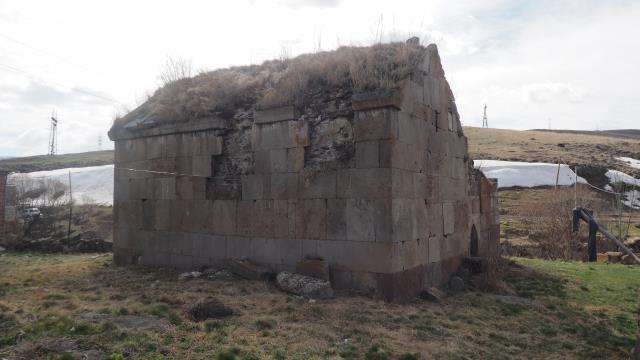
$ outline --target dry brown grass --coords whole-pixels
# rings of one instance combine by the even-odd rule
[[[302,105],[311,97],[328,91],[359,92],[390,89],[397,87],[399,81],[407,77],[423,59],[426,51],[425,47],[400,43],[377,44],[369,47],[341,47],[336,50],[302,55],[294,58],[268,61],[260,65],[243,66],[204,72],[194,77],[186,77],[171,81],[156,91],[145,106],[152,116],[163,122],[181,122],[213,115],[229,117],[238,109],[250,108],[256,105],[265,108],[291,104]]]
[[[583,224],[578,235],[571,233],[571,222],[572,210],[575,205],[575,192],[573,187],[560,187],[556,189],[552,188],[518,189],[500,190],[499,194],[501,213],[501,235],[504,249],[513,255],[518,254],[549,259],[582,260],[586,259],[587,226]],[[617,234],[616,225],[618,219],[614,196],[598,192],[584,185],[579,185],[577,191],[578,205],[594,211],[594,215],[600,224]],[[627,209],[623,214],[624,221],[635,220],[639,216],[638,212]],[[607,243],[599,237],[598,252],[613,250],[613,245]],[[525,249],[525,253],[519,252]]]
[[[270,283],[241,280],[205,280],[179,281],[176,271],[114,267],[109,256],[71,255],[0,254],[0,308],[7,321],[0,320],[0,357],[59,358],[68,353],[79,356],[91,351],[105,357],[114,354],[133,359],[164,358],[210,359],[225,353],[236,353],[238,359],[316,359],[333,358],[356,359],[398,359],[401,355],[420,353],[422,358],[539,358],[547,357],[584,358],[598,354],[611,358],[624,356],[631,333],[625,327],[623,335],[616,331],[614,319],[605,314],[596,316],[565,298],[581,291],[572,282],[529,270],[502,269],[502,274],[511,286],[528,298],[507,297],[500,300],[491,294],[471,292],[450,296],[441,305],[417,300],[408,304],[392,304],[369,298],[344,295],[332,300],[312,302],[280,292]],[[238,314],[228,318],[202,323],[192,321],[185,313],[191,303],[213,296]],[[619,313],[620,301],[609,305]],[[381,356],[373,356],[377,345]]]

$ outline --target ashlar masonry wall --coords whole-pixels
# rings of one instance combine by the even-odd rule
[[[291,106],[273,109],[237,112],[233,119],[209,118],[182,124],[160,125],[147,128],[138,125],[110,134],[116,144],[114,257],[118,264],[138,263],[189,269],[223,264],[226,259],[247,258],[276,270],[294,270],[296,262],[306,257],[323,258],[330,264],[332,285],[337,288],[352,288],[375,293],[387,299],[399,299],[413,296],[426,286],[445,282],[469,253],[473,228],[483,253],[473,255],[485,256],[494,250],[496,218],[492,184],[481,175],[471,176],[472,166],[453,97],[445,78],[435,46],[430,46],[424,64],[397,92],[354,95],[351,99],[329,98],[302,109]]]

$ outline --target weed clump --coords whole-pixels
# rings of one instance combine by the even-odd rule
[[[271,319],[259,319],[254,322],[254,323],[256,327],[259,330],[266,330],[273,329],[276,325],[276,324],[275,320]]]
[[[287,105],[301,105],[320,92],[335,90],[351,93],[392,90],[398,88],[400,81],[408,77],[424,59],[427,49],[421,46],[396,42],[398,43],[378,44],[368,47],[341,47],[336,50],[303,55],[293,58],[267,61],[260,65],[234,67],[201,73],[191,78],[190,72],[178,72],[179,76],[160,76],[167,79],[164,86],[158,89],[148,101],[130,114],[115,121],[116,125],[125,123],[131,118],[151,118],[161,123],[185,122],[190,120],[212,116],[230,118],[236,109],[243,109],[256,107],[265,108]]]

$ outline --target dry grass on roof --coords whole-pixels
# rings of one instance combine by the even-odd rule
[[[213,115],[229,117],[238,109],[251,108],[255,106],[266,108],[291,104],[304,105],[311,95],[338,89],[349,92],[362,92],[397,88],[399,81],[407,77],[423,59],[426,51],[425,47],[400,43],[390,43],[364,47],[341,47],[336,50],[303,55],[290,59],[267,61],[260,65],[235,67],[200,73],[196,76],[182,79],[169,83],[157,90],[148,102],[147,110],[156,119],[162,122],[181,122]]]

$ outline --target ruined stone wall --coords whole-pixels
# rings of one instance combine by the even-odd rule
[[[499,213],[497,189],[497,179],[488,179],[477,168],[470,170],[470,188],[472,201],[470,222],[471,226],[475,226],[477,238],[477,248],[473,250],[470,243],[470,255],[486,258],[498,256],[499,236],[500,232],[499,223]],[[475,254],[472,251],[477,250]]]
[[[114,254],[116,262],[122,264],[137,263],[189,269],[220,264],[231,258],[247,258],[277,270],[294,270],[296,262],[306,257],[325,259],[329,264],[334,288],[351,288],[379,294],[388,299],[412,297],[424,287],[444,283],[469,253],[470,236],[474,226],[479,234],[482,252],[490,250],[495,223],[495,189],[474,177],[453,96],[445,78],[435,46],[429,46],[427,59],[418,71],[396,92],[352,95],[320,96],[311,104],[260,110],[240,110],[229,120],[214,118],[183,124],[166,125],[116,134],[116,157],[114,215]]]
[[[115,256],[118,263],[140,263],[154,265],[169,265],[185,269],[218,264],[229,258],[248,258],[277,270],[292,270],[297,262],[306,257],[321,257],[331,264],[331,277],[335,287],[377,291],[378,274],[387,274],[398,270],[398,245],[392,234],[392,185],[391,152],[398,110],[389,108],[349,111],[337,107],[335,111],[294,115],[292,108],[256,112],[249,125],[237,121],[221,122],[216,128],[138,137],[116,140],[115,217]]]
[[[407,81],[404,88],[401,110],[398,115],[397,138],[392,145],[394,157],[392,163],[394,236],[401,245],[400,265],[396,283],[409,289],[396,289],[401,293],[418,287],[418,283],[424,287],[438,285],[446,281],[451,274],[456,271],[469,250],[469,240],[472,223],[471,218],[472,203],[475,195],[469,192],[469,160],[467,150],[467,141],[463,134],[453,96],[444,76],[435,48],[429,48],[430,53],[420,72]]]

